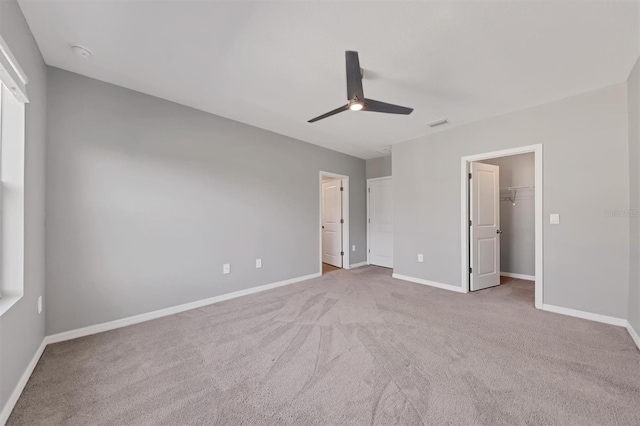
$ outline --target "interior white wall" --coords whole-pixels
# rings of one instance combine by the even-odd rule
[[[324,171],[349,176],[349,242],[357,248],[349,253],[351,264],[366,261],[366,188],[364,160],[330,150],[62,70],[49,67],[49,106],[47,166],[47,284],[48,293],[47,332],[52,334],[101,323],[276,282],[319,273],[319,172]],[[222,263],[231,263],[231,274],[222,275]],[[255,269],[256,258],[262,258],[262,268]]]
[[[514,206],[510,201],[502,200],[507,196],[511,196],[510,192],[501,191],[500,212],[500,228],[502,232],[500,239],[501,272],[506,272],[531,276],[535,276],[535,196],[534,189],[524,189],[516,191],[516,202]],[[500,188],[505,188],[519,186],[535,186],[535,170],[534,153],[528,153],[480,161],[484,163],[499,166]]]
[[[460,169],[460,157],[505,149],[543,143],[544,151],[544,303],[626,319],[629,269],[629,223],[627,219],[608,216],[605,211],[627,210],[629,206],[627,100],[627,88],[625,82],[612,86],[444,131],[433,135],[394,145],[393,161],[394,181],[394,272],[398,274],[461,287]],[[549,213],[560,213],[561,225],[549,225]],[[417,263],[416,253],[424,253],[424,263]]]
[[[629,186],[630,204],[629,209],[630,239],[630,273],[628,305],[628,318],[629,322],[636,332],[640,332],[640,216],[640,58],[636,63],[629,77],[627,86],[628,92],[628,117],[629,159]]]
[[[374,158],[366,160],[366,177],[367,179],[383,177],[392,176],[392,155],[387,156]]]
[[[30,101],[25,108],[25,185],[24,296],[0,318],[0,411],[5,406],[21,377],[43,340],[45,331],[45,313],[37,314],[37,297],[45,295],[44,265],[45,183],[44,175],[45,169],[46,96],[46,67],[17,3],[12,0],[2,0],[0,4],[0,33],[29,79],[29,83],[27,88]]]

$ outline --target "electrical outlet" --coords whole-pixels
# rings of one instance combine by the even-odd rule
[[[262,263],[261,259],[256,259],[255,267],[257,268],[261,268],[262,267]]]
[[[39,296],[37,300],[37,310],[39,315],[42,311],[42,306],[43,308],[42,301],[42,296]]]
[[[423,263],[423,254],[418,254],[418,261],[419,263]]]
[[[355,252],[356,250],[356,245],[352,245],[352,251]]]
[[[550,224],[560,224],[560,218],[559,214],[550,214]]]
[[[229,274],[230,272],[230,264],[226,263],[228,264],[223,264],[223,274]]]

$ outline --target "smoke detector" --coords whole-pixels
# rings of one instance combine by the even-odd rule
[[[72,45],[70,46],[74,54],[84,59],[88,59],[92,57],[92,52],[86,48],[83,47],[78,45]]]
[[[432,128],[438,127],[439,126],[444,125],[449,123],[449,121],[447,118],[443,118],[426,124],[428,126]]]

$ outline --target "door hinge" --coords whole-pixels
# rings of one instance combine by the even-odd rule
[[[368,188],[368,192],[370,193],[370,188]]]
[[[469,175],[469,179],[472,179],[472,173],[469,173],[468,177]]]
[[[472,273],[472,269],[470,266],[469,271],[470,275]]]
[[[342,250],[340,254],[342,256],[344,256],[344,252]]]
[[[340,222],[342,224],[344,224],[344,219],[341,219]]]
[[[368,220],[369,224],[371,221],[369,218]]]
[[[472,220],[469,220],[469,226],[472,226]]]
[[[340,187],[340,191],[343,191],[345,189],[342,187]]]
[[[370,249],[368,249],[369,254],[370,253]]]

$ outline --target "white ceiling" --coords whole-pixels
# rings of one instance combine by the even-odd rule
[[[375,149],[455,126],[625,81],[639,53],[639,2],[512,1],[460,2],[345,2],[95,1],[19,1],[44,58],[48,64],[366,159],[379,156]],[[410,116],[347,112],[310,125],[307,120],[346,103],[344,50],[359,50],[361,65],[365,71],[364,88],[366,97],[416,108]],[[88,61],[74,55],[68,46],[73,42],[91,49],[95,56]],[[452,123],[433,130],[423,124],[447,116]]]

